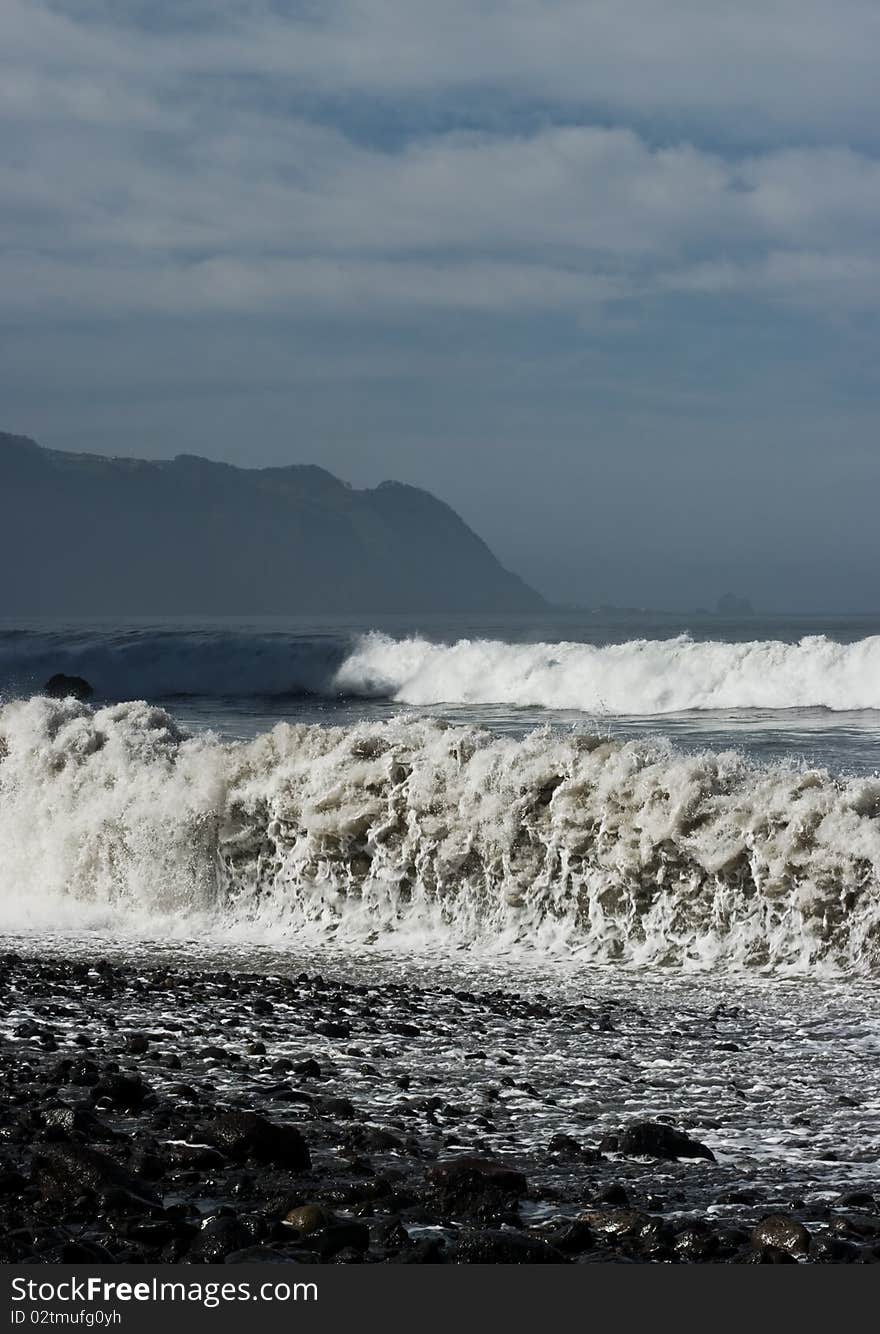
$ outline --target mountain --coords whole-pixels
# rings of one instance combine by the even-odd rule
[[[543,598],[498,563],[488,547],[451,508],[424,490],[394,482],[358,491],[316,465],[245,469],[185,454],[159,462],[45,450],[26,437],[0,433],[0,615],[124,615],[527,611],[543,607]]]

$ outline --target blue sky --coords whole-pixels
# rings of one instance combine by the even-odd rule
[[[765,607],[878,609],[876,541],[880,172],[876,55],[880,47],[880,6],[860,0],[616,0],[431,0],[283,3],[254,0],[5,0],[0,21],[0,425],[57,448],[153,456],[192,451],[245,464],[316,461],[361,486],[392,477],[426,486],[454,504],[507,562],[553,598],[689,607],[734,587]]]

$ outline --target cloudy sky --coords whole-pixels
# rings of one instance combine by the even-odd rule
[[[189,451],[247,465],[315,461],[361,486],[392,477],[428,487],[454,505],[508,563],[554,599],[690,607],[732,588],[766,608],[878,609],[880,229],[880,9],[875,0],[287,0],[2,0],[0,29],[0,425],[56,448],[159,457]]]

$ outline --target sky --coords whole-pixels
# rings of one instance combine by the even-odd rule
[[[0,12],[0,426],[59,449],[150,457],[192,452],[250,467],[314,461],[361,487],[391,478],[426,487],[453,505],[505,562],[553,600],[678,608],[709,604],[729,589],[767,610],[878,610],[880,241],[880,9],[875,0],[269,0],[4,0]]]

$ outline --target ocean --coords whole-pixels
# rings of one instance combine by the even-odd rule
[[[687,1220],[735,1258],[762,1212],[796,1205],[816,1255],[868,1246],[865,1231],[841,1242],[837,1200],[864,1195],[880,1132],[878,972],[880,965],[880,619],[698,618],[567,612],[535,618],[373,618],[368,620],[0,625],[0,929],[12,990],[0,1035],[24,1059],[19,1032],[41,1033],[53,996],[66,1025],[113,1051],[118,1021],[177,1053],[199,1100],[253,1106],[288,1097],[297,1116],[315,1117],[308,1084],[278,1085],[277,1067],[319,1063],[380,1138],[424,1115],[412,1163],[460,1149],[514,1157],[539,1180],[517,1218],[528,1240],[560,1226],[609,1175],[666,1220],[662,1254],[640,1239],[640,1258],[673,1258]],[[635,1116],[684,1126],[712,1151],[714,1163],[658,1170],[595,1148]],[[44,697],[41,686],[57,671],[86,678],[95,690],[89,703]],[[411,1239],[461,1240],[423,1203],[410,1209]],[[205,1218],[223,1191],[188,1185],[189,1207]],[[180,1103],[160,1054],[146,1068],[153,1087]],[[593,1144],[561,1170],[558,1143]],[[108,1017],[93,1023],[89,987],[98,988]],[[271,996],[272,1019],[255,1017],[252,995]],[[501,1081],[486,1093],[485,1070],[497,1060]],[[377,1073],[386,1063],[398,1084],[390,1092]],[[314,1134],[339,1135],[319,1117]]]
[[[305,930],[312,938],[479,948],[527,955],[540,950],[592,960],[874,971],[878,956],[880,853],[880,620],[712,619],[559,612],[544,618],[378,618],[371,620],[76,624],[0,623],[0,732],[8,752],[0,768],[0,849],[4,920],[10,929],[59,919],[154,929],[157,911],[176,933],[191,920],[294,939]],[[96,692],[88,705],[40,698],[40,687],[56,672],[83,676]]]

